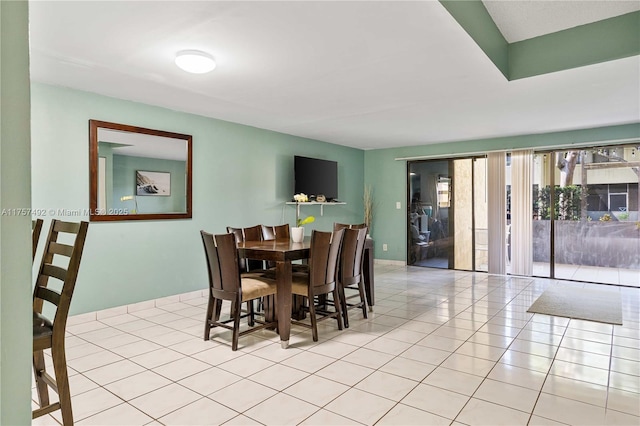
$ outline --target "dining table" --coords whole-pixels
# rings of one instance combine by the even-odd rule
[[[302,242],[296,243],[288,239],[276,240],[246,241],[237,243],[239,257],[244,258],[269,261],[275,262],[275,277],[277,285],[276,305],[275,307],[278,324],[278,330],[281,342],[281,347],[286,349],[289,345],[291,326],[292,302],[292,261],[308,259],[310,252],[310,237],[306,237]]]
[[[297,311],[299,306],[293,306],[292,289],[292,261],[308,259],[310,254],[310,237],[305,237],[302,242],[297,243],[287,239],[243,241],[237,243],[239,257],[243,258],[275,262],[275,275],[277,290],[275,313],[278,323],[278,330],[281,342],[281,347],[286,349],[289,345],[292,315],[297,319],[301,319],[304,314]],[[370,309],[375,304],[374,281],[373,267],[374,263],[373,249],[374,245],[373,240],[368,238],[365,242],[363,268],[363,277],[367,301]],[[274,315],[270,310],[265,314]]]

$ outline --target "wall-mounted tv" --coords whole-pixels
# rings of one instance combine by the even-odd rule
[[[328,202],[338,198],[338,175],[337,162],[328,160],[317,159],[299,156],[294,156],[294,176],[295,180],[294,189],[294,194],[303,193],[312,196],[324,195]]]

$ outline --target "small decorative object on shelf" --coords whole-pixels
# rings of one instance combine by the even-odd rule
[[[300,194],[295,194],[294,197],[293,197],[296,202],[308,202],[309,200],[307,195],[303,193],[298,193]]]

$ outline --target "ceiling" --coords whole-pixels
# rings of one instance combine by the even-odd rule
[[[508,82],[472,39],[438,1],[319,1],[315,2],[129,1],[82,2],[30,1],[31,76],[34,81],[58,85],[357,148],[372,149],[587,128],[631,123],[640,121],[640,57],[636,56]],[[485,1],[485,6],[508,42],[518,41],[640,9],[640,1]],[[214,55],[219,67],[205,75],[186,74],[173,64],[175,53],[187,49],[199,49]]]
[[[599,21],[605,19],[640,10],[640,2],[636,1],[597,0],[587,1],[531,1],[484,0],[483,3],[507,42],[511,43]]]

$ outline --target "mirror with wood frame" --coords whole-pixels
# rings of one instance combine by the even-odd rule
[[[90,221],[96,221],[188,219],[192,217],[192,135],[175,133],[89,119]]]

